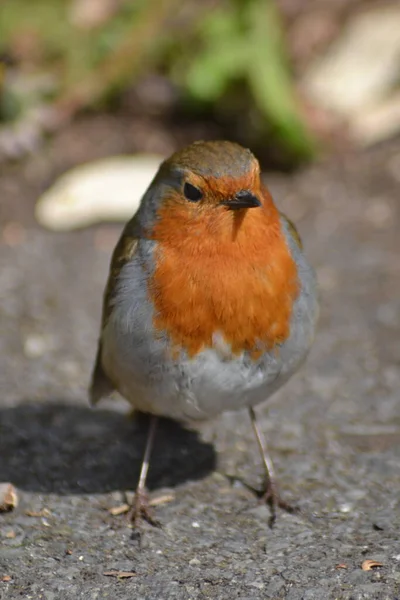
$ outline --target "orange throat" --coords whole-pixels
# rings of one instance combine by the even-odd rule
[[[220,346],[220,339],[233,355],[247,350],[254,359],[285,341],[290,333],[290,322],[293,304],[299,290],[296,266],[281,229],[279,213],[267,195],[262,208],[233,211],[220,207],[213,209],[207,208],[201,213],[192,213],[179,204],[161,207],[151,238],[158,242],[155,254],[155,270],[149,284],[149,293],[155,306],[154,325],[156,331],[168,333],[174,353],[185,349],[189,356],[194,356],[203,349]]]

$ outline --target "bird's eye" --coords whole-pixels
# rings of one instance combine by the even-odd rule
[[[203,196],[203,194],[200,189],[187,182],[184,184],[184,188],[183,191],[185,196],[189,201],[196,202],[200,200]]]

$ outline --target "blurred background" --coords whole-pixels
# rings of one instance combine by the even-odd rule
[[[178,147],[200,138],[229,138],[252,148],[265,168],[287,171],[317,160],[369,148],[393,138],[400,132],[400,7],[395,1],[333,0],[173,0],[11,0],[0,4],[0,169],[51,148],[51,140],[63,140],[40,187],[41,192],[72,166],[117,154],[135,155],[135,160],[100,164],[91,171],[82,171],[56,190],[56,198],[37,208],[37,217],[44,226],[61,227],[47,211],[61,211],[59,197],[65,190],[77,200],[63,228],[99,220],[125,219],[133,210],[161,160]],[[121,196],[110,203],[110,191],[121,186]],[[85,204],[97,205],[97,215],[90,216]],[[136,181],[135,197],[124,195]],[[58,221],[64,220],[65,204]]]
[[[400,103],[398,85],[400,74],[399,8],[397,2],[353,0],[123,0],[13,0],[0,3],[0,122],[0,160],[15,159],[38,148],[45,135],[88,113],[128,116],[137,123],[137,130],[130,130],[132,148],[170,152],[173,146],[197,137],[229,136],[251,146],[266,159],[280,166],[292,165],[348,142],[367,146],[392,135],[400,129]]]

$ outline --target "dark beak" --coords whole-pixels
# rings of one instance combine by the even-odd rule
[[[228,200],[220,202],[221,204],[233,210],[239,209],[260,207],[261,203],[259,199],[253,194],[247,190],[241,190],[232,198]]]

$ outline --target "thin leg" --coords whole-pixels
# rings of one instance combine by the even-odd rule
[[[130,520],[136,525],[141,517],[153,525],[158,526],[159,524],[154,518],[150,509],[148,496],[145,485],[149,468],[150,458],[154,441],[158,418],[155,416],[151,416],[144,454],[138,483],[132,507],[129,516]]]
[[[278,489],[273,464],[268,452],[265,440],[258,426],[254,409],[250,406],[249,412],[252,425],[259,448],[265,471],[265,490],[263,494],[263,501],[267,502],[270,506],[271,511],[270,526],[272,527],[276,519],[276,508],[278,507],[290,513],[294,513],[298,510],[286,502],[281,498]]]

